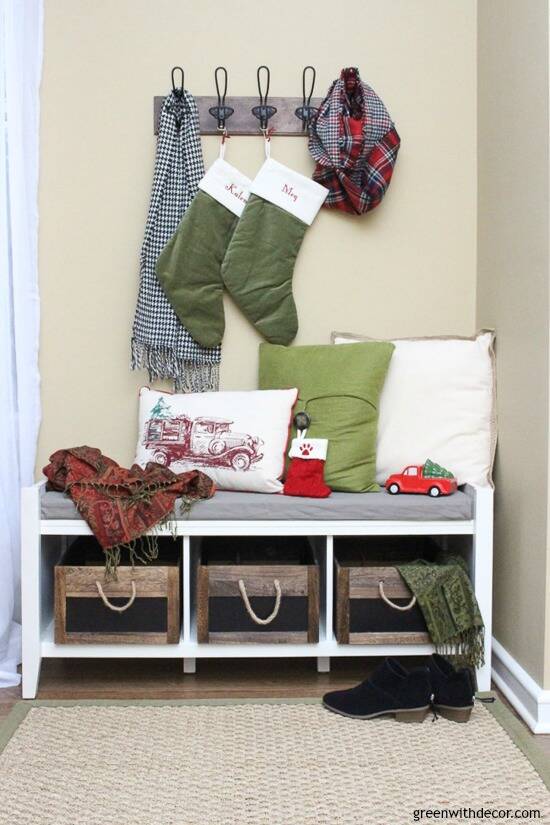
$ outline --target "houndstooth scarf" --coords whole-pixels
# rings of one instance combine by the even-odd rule
[[[183,100],[171,92],[165,99],[160,116],[155,166],[150,204],[140,259],[140,284],[131,345],[131,369],[148,369],[150,381],[163,378],[173,378],[176,391],[205,391],[218,389],[221,352],[220,346],[207,349],[200,346],[180,323],[156,277],[155,265],[160,252],[176,230],[181,219],[197,191],[199,181],[205,174],[200,139],[197,104],[192,96],[185,90]]]

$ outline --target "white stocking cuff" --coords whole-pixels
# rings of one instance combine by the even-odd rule
[[[250,187],[250,192],[263,198],[290,213],[308,225],[312,223],[328,194],[328,189],[299,173],[268,157],[254,179]]]
[[[199,184],[199,188],[239,217],[241,216],[250,193],[251,180],[234,167],[221,158],[218,158],[207,171]]]

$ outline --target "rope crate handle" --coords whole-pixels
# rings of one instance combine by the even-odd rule
[[[239,590],[247,611],[250,617],[256,624],[265,626],[271,623],[277,616],[280,610],[282,595],[282,590],[278,579],[274,579],[274,587],[276,595],[275,605],[271,614],[265,618],[258,617],[251,606],[244,582],[241,578],[238,581]]]
[[[383,581],[379,581],[379,594],[383,601],[389,606],[396,610],[402,611],[407,611],[411,609],[415,606],[416,602],[416,596],[414,595],[408,604],[404,605],[399,605],[391,601],[386,595],[384,591]]]
[[[131,581],[132,593],[126,604],[118,606],[112,604],[104,593],[101,583],[97,579],[95,583],[98,593],[106,607],[115,612],[122,613],[132,606],[136,597],[136,585],[134,580]]]

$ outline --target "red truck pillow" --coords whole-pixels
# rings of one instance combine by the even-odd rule
[[[143,387],[139,395],[139,431],[135,462],[144,467],[151,460],[171,468],[176,474],[195,467],[210,476],[219,489],[267,493],[279,493],[282,489],[281,479],[283,472],[293,409],[297,396],[297,389],[264,391],[220,392],[188,394],[172,394]]]

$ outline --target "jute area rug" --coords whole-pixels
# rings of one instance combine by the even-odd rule
[[[316,699],[297,702],[270,700],[226,702],[60,703],[50,702],[18,703],[0,732],[0,823],[7,825],[366,825],[398,825],[426,819],[425,810],[540,810],[537,821],[550,823],[549,767],[531,750],[518,722],[497,702],[490,713],[485,706],[476,706],[470,723],[458,724],[442,719],[416,724],[400,724],[389,718],[361,722],[326,712]],[[456,820],[487,821],[471,816],[454,816]],[[514,741],[501,725],[509,725]]]

